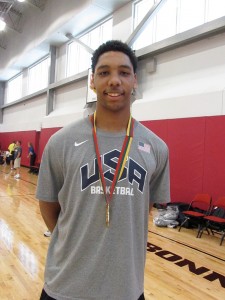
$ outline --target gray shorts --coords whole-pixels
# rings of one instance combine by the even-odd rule
[[[20,168],[21,158],[20,156],[18,159],[17,157],[14,161],[14,168],[17,169],[15,168]]]

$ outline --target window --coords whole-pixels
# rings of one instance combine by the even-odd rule
[[[173,1],[167,1],[161,8],[158,12],[156,18],[156,29],[155,42],[157,42],[167,38],[176,34],[176,28],[177,22],[176,18],[177,10],[177,5],[176,0],[171,0]]]
[[[138,0],[134,5],[134,28],[138,27],[137,26],[141,21],[146,14],[155,3],[155,1],[153,0],[141,0],[143,1]]]
[[[8,81],[7,88],[7,92],[6,103],[10,103],[14,101],[20,99],[18,98],[22,98],[22,74],[21,74],[16,77]]]
[[[48,57],[28,69],[28,94],[30,94],[45,88],[48,86],[49,68],[50,61],[49,57]]]
[[[67,76],[71,76],[75,74],[79,73],[90,68],[91,62],[91,54],[80,44],[74,41],[68,45],[67,66]],[[82,42],[94,50],[102,43],[112,39],[112,19],[108,20],[92,30],[88,32],[79,38],[81,42]]]
[[[182,32],[192,28],[200,25],[204,23],[205,19],[204,20],[205,12],[205,0],[197,0],[199,1],[193,0],[180,0],[180,4],[179,23],[179,32]]]
[[[155,1],[153,0],[141,0],[143,1],[139,1],[134,4],[134,29],[136,28],[143,18],[144,18],[146,14],[151,8],[155,3]],[[147,27],[147,30],[144,30],[140,35],[136,42],[134,43],[133,47],[134,49],[138,49],[146,46],[153,43],[154,39],[154,35],[153,37],[154,31],[154,25],[155,27],[154,17],[149,23]]]
[[[223,16],[225,16],[225,1],[223,0],[208,0],[208,4],[207,19],[209,21],[219,18]]]
[[[139,49],[180,33],[208,22],[220,17],[225,16],[225,1],[223,0],[167,0],[159,9],[149,22],[135,42],[133,46],[134,49]],[[134,3],[134,15],[133,19],[134,29],[139,24],[146,14],[158,0],[139,0]]]

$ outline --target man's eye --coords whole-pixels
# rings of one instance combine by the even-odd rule
[[[101,71],[103,72],[99,72],[98,75],[101,76],[106,76],[110,73],[107,71]]]
[[[121,75],[126,77],[130,75],[130,73],[125,71],[121,71]]]

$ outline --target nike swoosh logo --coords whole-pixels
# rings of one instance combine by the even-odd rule
[[[86,140],[79,143],[77,142],[74,143],[75,148],[76,147],[77,147],[87,142],[89,140]]]

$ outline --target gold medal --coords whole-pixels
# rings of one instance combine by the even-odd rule
[[[106,226],[109,227],[109,216],[110,214],[109,209],[110,211],[109,203],[106,203]]]

